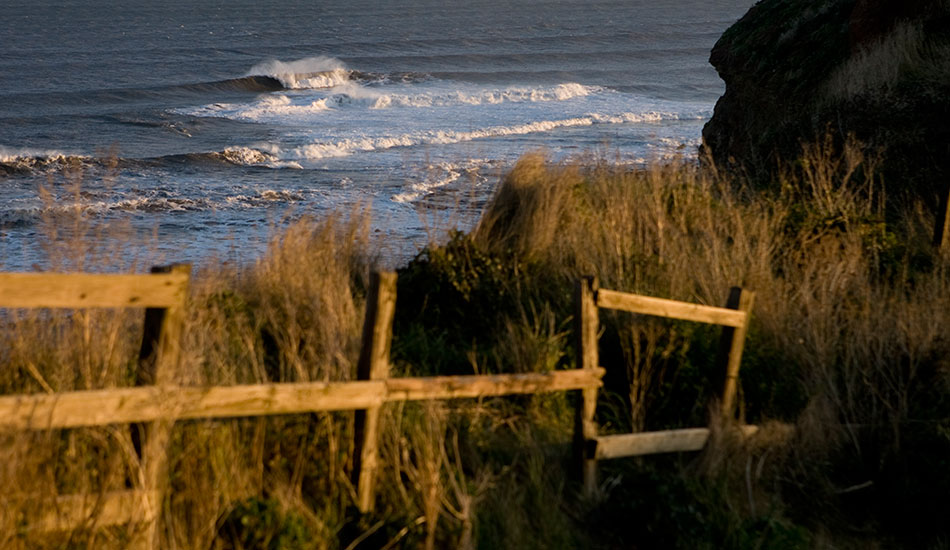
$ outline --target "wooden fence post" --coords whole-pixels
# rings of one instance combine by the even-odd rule
[[[177,306],[162,308],[146,308],[143,335],[135,381],[135,386],[166,384],[174,380],[180,359],[181,345],[185,315],[183,304],[188,290],[186,285],[182,290],[181,303]],[[159,420],[132,428],[133,441],[139,453],[143,475],[142,480],[145,510],[146,528],[134,545],[139,548],[159,549],[159,522],[167,475],[167,446],[174,420]],[[150,273],[181,273],[190,275],[191,264],[176,264],[168,266],[154,266]]]
[[[595,369],[599,367],[598,348],[599,318],[595,297],[598,286],[596,277],[585,277],[577,281],[575,288],[575,313],[576,365],[578,369]],[[583,488],[583,494],[587,497],[595,496],[597,489],[597,461],[592,446],[597,437],[597,426],[594,418],[596,409],[597,387],[581,389],[581,398],[577,404],[574,440],[575,456],[578,461]]]
[[[755,293],[738,287],[732,287],[725,307],[741,311],[746,313],[745,319],[740,327],[723,327],[719,355],[717,363],[719,371],[724,373],[725,377],[722,395],[721,412],[723,421],[730,422],[733,418],[737,381],[745,340],[748,330]]]
[[[396,274],[392,272],[373,272],[371,275],[362,335],[362,345],[357,370],[357,380],[383,379],[388,378],[392,327],[396,297]],[[363,410],[357,410],[355,415],[354,446],[352,480],[357,490],[357,504],[361,512],[369,512],[373,510],[375,502],[375,479],[378,466],[378,439],[380,404]]]
[[[940,196],[940,203],[937,211],[933,239],[933,246],[938,254],[947,254],[948,241],[950,241],[950,184],[948,182]]]

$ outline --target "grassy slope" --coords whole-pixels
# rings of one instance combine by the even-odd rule
[[[747,444],[722,440],[700,455],[669,456],[604,464],[602,499],[583,502],[570,476],[566,447],[572,425],[572,402],[566,395],[387,407],[384,419],[383,468],[377,513],[363,518],[353,511],[348,473],[353,415],[334,414],[180,424],[172,446],[172,475],[163,531],[168,548],[346,548],[365,534],[359,548],[403,547],[522,548],[624,547],[741,548],[865,547],[870,544],[936,547],[950,536],[933,502],[950,492],[947,338],[943,333],[950,316],[950,265],[927,250],[931,220],[915,208],[885,222],[872,165],[852,148],[839,154],[817,144],[780,178],[780,192],[751,191],[728,175],[675,164],[633,172],[603,164],[552,165],[539,155],[525,156],[506,178],[475,230],[429,247],[401,271],[392,358],[403,374],[540,371],[572,366],[570,285],[579,275],[596,274],[605,287],[720,306],[733,284],[756,290],[758,299],[742,372],[743,413],[749,422],[789,421],[800,429],[791,437],[771,429]],[[372,260],[365,215],[297,223],[274,240],[266,256],[250,266],[199,269],[191,303],[183,383],[206,384],[351,378],[357,354],[365,279]],[[718,386],[712,364],[717,332],[692,325],[602,313],[601,360],[610,372],[597,414],[605,432],[705,424]],[[115,386],[129,383],[140,319],[114,311],[48,318],[20,311],[0,342],[0,393]],[[45,495],[121,487],[137,467],[125,431],[98,429],[28,435],[0,434],[0,544],[63,547],[63,539],[43,539],[21,528]],[[123,531],[73,532],[67,547],[122,545]]]

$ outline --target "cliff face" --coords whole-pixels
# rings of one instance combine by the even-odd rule
[[[719,164],[742,168],[759,177],[771,173],[779,159],[791,160],[799,156],[802,141],[814,141],[830,131],[838,138],[852,134],[873,150],[884,150],[884,177],[889,188],[931,199],[950,182],[950,0],[762,0],[720,37],[709,58],[726,84],[726,92],[717,103],[714,115],[703,131],[704,145]]]

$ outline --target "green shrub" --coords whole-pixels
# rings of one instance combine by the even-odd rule
[[[225,547],[235,550],[301,550],[318,547],[314,537],[300,516],[289,510],[285,510],[277,500],[253,497],[235,504],[218,528],[219,539],[225,541]]]

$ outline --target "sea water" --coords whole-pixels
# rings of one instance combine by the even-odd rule
[[[254,260],[271,233],[295,218],[371,209],[374,229],[386,238],[392,258],[408,258],[428,239],[433,212],[472,213],[487,201],[504,171],[525,152],[543,149],[554,161],[592,155],[616,163],[638,165],[676,155],[694,156],[702,128],[724,86],[707,61],[709,50],[723,31],[749,8],[753,0],[401,0],[389,1],[168,0],[150,3],[115,0],[3,0],[0,35],[0,270],[47,267],[51,226],[63,234],[78,217],[87,225],[119,224],[152,243],[168,261]]]

